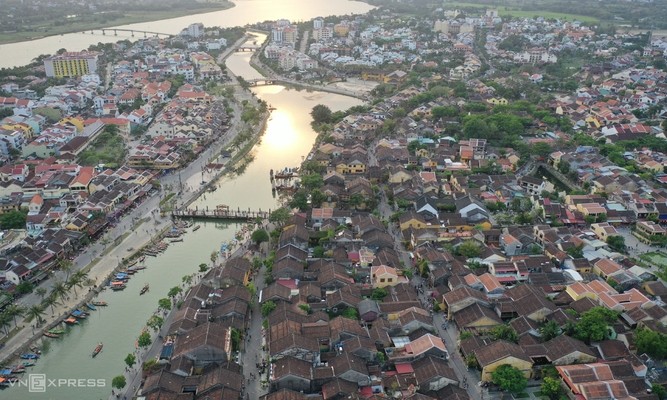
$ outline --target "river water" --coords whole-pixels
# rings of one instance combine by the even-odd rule
[[[356,14],[364,14],[374,7],[365,3],[343,0],[234,0],[235,7],[225,10],[157,21],[118,26],[114,28],[139,30],[171,34],[177,34],[189,24],[201,22],[208,27],[216,26],[225,27],[242,26],[259,22],[284,18],[295,22],[308,20],[320,16]],[[19,66],[27,64],[41,54],[54,54],[58,49],[65,48],[71,51],[78,51],[100,42],[108,43],[124,39],[136,39],[142,36],[131,37],[129,33],[103,36],[99,31],[94,35],[84,32],[52,36],[28,42],[23,42],[0,45],[0,68]]]
[[[79,326],[70,327],[68,334],[59,339],[44,339],[50,344],[35,367],[30,368],[30,374],[45,374],[47,379],[103,379],[107,387],[78,388],[48,387],[46,393],[30,393],[27,388],[12,387],[0,392],[0,399],[42,400],[83,399],[107,399],[111,390],[111,378],[123,373],[125,356],[134,351],[136,339],[156,308],[159,299],[166,297],[170,288],[181,284],[183,276],[197,272],[199,263],[209,263],[211,252],[218,250],[221,243],[232,240],[241,225],[231,223],[199,222],[202,227],[197,231],[186,234],[183,242],[173,244],[157,258],[148,258],[146,264],[148,268],[134,275],[124,292],[105,291],[100,297],[109,303],[108,307],[92,311],[90,317]],[[221,178],[217,183],[218,189],[197,200],[192,206],[202,207],[226,204],[232,208],[275,209],[280,200],[272,195],[269,170],[298,165],[311,148],[316,135],[310,126],[310,111],[316,104],[324,104],[336,111],[362,104],[360,100],[331,93],[299,91],[277,86],[254,87],[254,93],[274,108],[261,141],[252,150],[254,159],[241,175]],[[260,77],[249,64],[250,53],[234,53],[227,61],[227,65],[234,74],[249,79]],[[90,354],[98,342],[104,343],[104,349],[94,360]],[[145,283],[150,283],[150,291],[141,297],[138,292]]]

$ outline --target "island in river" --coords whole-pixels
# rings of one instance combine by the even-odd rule
[[[221,10],[234,7],[234,3],[226,0],[217,0],[206,2],[184,2],[173,0],[150,0],[139,2],[128,0],[123,0],[112,2],[106,2],[94,0],[84,0],[88,10],[82,13],[81,2],[67,0],[53,4],[39,1],[28,4],[9,1],[0,19],[0,44],[11,43],[74,32],[86,31],[108,27],[160,20]]]

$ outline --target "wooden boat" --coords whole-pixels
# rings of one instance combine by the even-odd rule
[[[95,306],[106,306],[108,305],[106,301],[98,300],[99,301],[94,301],[91,303]]]
[[[112,290],[117,291],[124,290],[126,287],[125,283],[121,281],[114,281],[116,282],[112,282],[111,287]]]
[[[65,332],[65,330],[61,328],[53,328],[49,330],[48,329],[48,333],[59,335],[64,334]]]
[[[42,333],[45,337],[52,338],[58,338],[61,336],[58,334],[53,333],[46,331]]]
[[[63,321],[64,323],[69,325],[78,324],[78,320],[77,319],[73,317],[69,317]]]
[[[86,307],[90,310],[95,311],[96,309],[95,305],[90,303],[85,303]]]
[[[22,359],[32,360],[39,359],[40,357],[40,355],[33,353],[23,353],[25,354],[21,354],[20,357]]]
[[[136,265],[136,266],[129,268],[128,271],[131,271],[138,272],[138,271],[146,269],[146,266],[144,265]]]
[[[94,358],[95,357],[102,351],[103,346],[104,345],[100,342],[95,348],[92,353],[92,357]]]
[[[20,364],[25,367],[31,367],[37,364],[33,361],[24,361]]]
[[[88,315],[88,314],[79,309],[74,309],[76,310],[72,311],[71,316],[75,317],[77,319],[85,319]]]
[[[193,232],[198,230],[198,228],[199,230],[201,226],[200,225],[196,225],[193,229]]]
[[[17,365],[11,369],[12,374],[25,373],[26,371],[26,367],[22,365]]]
[[[149,284],[145,284],[140,291],[140,295],[142,295],[146,293],[149,289]]]
[[[184,239],[182,238],[178,238],[174,239],[171,239],[170,242],[173,243],[179,242],[183,242]]]

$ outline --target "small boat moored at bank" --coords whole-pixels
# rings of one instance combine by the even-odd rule
[[[31,360],[35,360],[40,358],[40,355],[35,353],[24,353],[20,355],[21,360],[22,359]]]
[[[108,305],[106,301],[98,300],[99,301],[94,301],[91,303],[95,306],[106,306]]]
[[[50,338],[58,338],[61,336],[58,334],[53,333],[46,331],[44,333],[43,331],[43,336]]]
[[[95,311],[97,309],[95,305],[90,303],[86,303],[86,307],[90,310]]]
[[[70,317],[62,321],[66,324],[71,325],[78,324],[78,320],[77,319],[73,317]]]

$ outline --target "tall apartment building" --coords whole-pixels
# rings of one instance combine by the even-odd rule
[[[44,61],[45,72],[47,77],[76,77],[96,72],[99,54],[100,53],[83,51],[84,52],[66,52],[62,54],[46,58]]]

